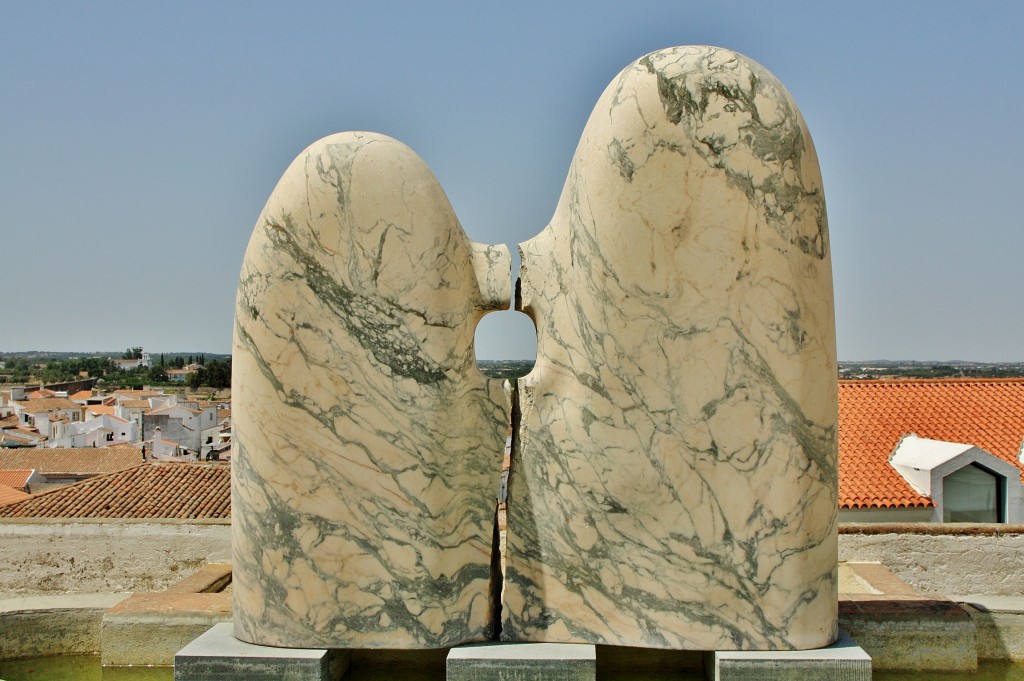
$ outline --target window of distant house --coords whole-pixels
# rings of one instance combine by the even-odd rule
[[[943,522],[967,522],[1000,523],[1006,522],[1005,517],[1006,482],[1005,478],[976,463],[972,463],[945,477],[943,481]]]
[[[113,441],[114,437],[114,434],[111,432],[106,434],[106,440],[109,441]]]

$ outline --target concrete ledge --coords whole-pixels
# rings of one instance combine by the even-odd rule
[[[0,659],[48,655],[97,653],[101,648],[101,622],[106,610],[127,598],[130,594],[61,594],[59,595],[29,597],[0,600]]]
[[[884,670],[949,671],[974,671],[977,667],[977,649],[975,625],[965,610],[950,600],[939,597],[843,594],[839,601],[839,625],[872,657],[874,669]]]
[[[152,665],[170,665],[174,663],[175,653],[219,623],[231,621],[231,597],[229,593],[162,593],[134,594],[109,610],[102,618],[101,644],[101,657],[103,666]]]
[[[1024,534],[1024,525],[1016,524],[970,523],[901,522],[884,523],[879,522],[839,522],[838,531],[839,535],[864,534],[880,535],[885,534],[916,534],[936,536],[940,535],[973,536],[1016,535]]]
[[[1024,661],[1024,597],[1016,596],[951,596],[952,600],[959,602],[975,624],[977,640],[977,654],[979,659],[990,660],[1010,660],[1016,662]]]
[[[593,681],[596,677],[596,650],[595,645],[550,643],[483,643],[455,647],[450,650],[447,660],[447,681]]]
[[[883,565],[877,562],[865,562],[849,561],[840,563],[840,575],[846,571],[867,588],[860,591],[852,590],[847,593],[861,593],[884,594],[888,596],[905,596],[922,597],[919,593],[910,585],[895,575]]]
[[[259,646],[242,642],[233,637],[231,623],[222,623],[215,626],[174,655],[174,681],[335,681],[343,676],[348,664],[348,651],[278,648]]]
[[[846,634],[841,631],[839,641],[825,648],[803,651],[718,651],[707,654],[705,668],[707,679],[718,681],[872,681],[872,658]]]
[[[222,591],[231,581],[231,562],[214,562],[206,565],[197,572],[185,578],[166,589],[163,593],[216,593]]]

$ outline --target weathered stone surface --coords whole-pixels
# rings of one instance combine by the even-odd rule
[[[164,589],[205,565],[210,557],[220,555],[226,558],[230,551],[230,528],[227,524],[170,520],[135,522],[112,522],[108,520],[26,519],[6,519],[0,526],[0,555],[8,556],[4,571],[0,569],[0,598],[46,594],[155,591]]]
[[[840,637],[834,644],[821,649],[802,651],[743,651],[715,652],[707,654],[705,676],[710,681],[872,681],[872,658],[844,633],[840,631]]]
[[[977,668],[977,649],[976,627],[965,610],[949,600],[937,597],[905,596],[881,595],[846,595],[839,603],[839,615],[842,628],[871,656],[874,668],[881,670],[955,671],[973,670]]]
[[[519,383],[521,418],[509,483],[507,579],[503,597],[503,640],[578,642],[686,649],[802,649],[829,645],[836,637],[837,398],[831,268],[820,172],[810,137],[791,98],[770,72],[738,54],[717,48],[683,47],[652,53],[625,69],[604,93],[586,127],[554,217],[543,232],[522,245],[521,309],[534,319],[539,334],[536,368]]]
[[[447,659],[447,681],[593,681],[596,677],[596,651],[593,645],[547,643],[525,643],[521,644],[486,644],[456,647],[451,650]]]
[[[277,648],[254,645],[239,641],[232,636],[230,623],[217,624],[174,655],[174,681],[297,681],[336,681],[344,676],[349,662],[349,652],[344,650]]]
[[[98,652],[101,647],[101,621],[106,610],[128,597],[128,594],[64,594],[56,596],[38,596],[0,600],[0,660],[23,657],[85,654]]]
[[[987,660],[1011,660],[1018,663],[1024,661],[1024,596],[979,596],[953,596],[952,599],[960,603],[975,624],[977,640],[977,658]]]
[[[168,591],[159,593],[144,593],[134,594],[106,612],[103,617],[101,635],[101,658],[103,666],[172,665],[177,652],[215,625],[231,622],[231,599],[228,593],[193,593]]]
[[[494,505],[508,414],[502,382],[485,379],[476,368],[473,347],[475,324],[487,310],[506,308],[512,298],[508,248],[477,245],[467,239],[435,177],[414,153],[393,139],[370,133],[342,133],[316,142],[295,160],[276,187],[255,228],[243,263],[237,299],[233,356],[233,542],[235,633],[241,640],[264,645],[343,648],[441,648],[489,637],[494,602],[491,563]]]
[[[1024,572],[1021,568],[1021,557],[1024,553],[1024,533],[1020,526],[916,523],[887,524],[844,524],[841,530],[839,548],[840,559],[850,561],[873,561],[882,563],[896,575],[923,594],[980,594],[1010,596],[1024,593]]]

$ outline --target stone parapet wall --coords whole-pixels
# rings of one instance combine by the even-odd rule
[[[0,599],[24,596],[63,593],[126,592],[158,591],[166,588],[198,570],[209,561],[230,561],[230,525],[228,521],[195,521],[151,520],[141,521],[8,519],[0,524],[0,555],[4,556],[4,568],[0,572]]]
[[[971,594],[1018,595],[1024,592],[1024,525],[929,524],[902,523],[898,524],[844,524],[840,525],[839,548],[839,561],[881,562],[892,572],[923,594],[964,595]]]
[[[205,563],[230,560],[230,530],[229,521],[183,521],[33,520],[8,519],[0,524],[0,554],[5,557],[4,569],[0,571],[0,599],[31,595],[63,593],[130,592],[161,590],[200,569]],[[923,594],[964,594],[1013,595],[1024,593],[1024,526],[990,525],[899,524],[841,524],[839,540],[840,561],[879,562]]]

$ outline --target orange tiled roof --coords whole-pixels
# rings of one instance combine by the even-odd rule
[[[56,392],[49,389],[41,388],[41,389],[33,391],[27,394],[27,397],[30,399],[51,398],[56,396]]]
[[[34,472],[30,469],[4,469],[0,471],[0,485],[10,487],[19,490],[26,487],[29,479]]]
[[[208,519],[230,517],[230,467],[222,464],[193,464],[189,463],[157,464],[149,463],[49,491],[15,503],[0,507],[0,517],[65,518],[153,518]]]
[[[38,413],[56,410],[70,409],[81,410],[83,407],[67,398],[45,397],[16,402],[25,411],[29,413]]]
[[[23,500],[31,498],[31,495],[25,493],[20,490],[1,484],[0,485],[0,507],[15,503]]]
[[[124,389],[122,390],[116,390],[114,394],[123,398],[134,398],[139,399],[149,397],[163,396],[163,393],[159,391],[147,390]]]
[[[72,401],[77,400],[84,400],[92,397],[93,393],[94,392],[90,389],[86,390],[82,390],[70,395],[69,397]]]
[[[0,448],[0,469],[34,469],[45,476],[59,473],[88,474],[100,474],[111,473],[136,466],[143,460],[141,449],[128,446],[118,446],[102,448]]]
[[[89,405],[85,407],[86,412],[96,415],[114,415],[116,407],[112,405]]]
[[[974,445],[1020,468],[1022,464],[1018,458],[1024,439],[1024,379],[935,379],[927,380],[839,381],[839,507],[848,508],[934,506],[932,501],[916,492],[888,462],[888,458],[902,437],[912,433],[924,438]]]

